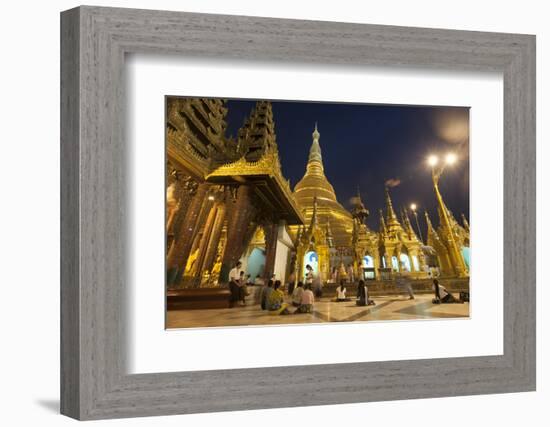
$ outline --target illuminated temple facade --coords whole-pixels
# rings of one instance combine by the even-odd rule
[[[436,230],[427,216],[428,232],[426,245],[418,238],[405,211],[401,211],[398,219],[387,188],[385,212],[380,211],[380,227],[376,232],[365,225],[369,213],[359,195],[350,212],[339,203],[333,187],[325,175],[320,142],[320,133],[315,125],[304,176],[292,190],[289,182],[282,174],[271,103],[263,100],[257,103],[235,138],[226,138],[227,102],[217,99],[195,98],[167,98],[166,254],[167,286],[171,288],[215,287],[228,281],[228,273],[238,260],[242,262],[241,269],[253,277],[287,279],[292,273],[302,278],[306,264],[314,264],[316,272],[324,283],[334,278],[335,271],[339,279],[349,279],[349,265],[353,270],[354,277],[381,280],[393,278],[397,272],[405,271],[413,278],[426,278],[435,267],[442,275],[463,277],[469,273],[465,250],[469,245],[469,226],[465,220],[460,226],[440,199],[440,225]]]

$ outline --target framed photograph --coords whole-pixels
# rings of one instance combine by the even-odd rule
[[[61,250],[61,412],[78,420],[301,406],[535,390],[535,36],[527,35],[397,27],[82,6],[61,14]]]

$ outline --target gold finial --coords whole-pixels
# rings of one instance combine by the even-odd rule
[[[310,149],[308,160],[308,169],[312,162],[318,162],[314,168],[315,170],[319,169],[319,163],[320,165],[320,172],[324,171],[323,170],[322,157],[321,150],[319,142],[320,134],[317,129],[317,122],[314,131],[312,135],[313,139],[313,142]]]
[[[382,209],[379,209],[380,221],[380,232],[384,234],[386,234],[387,230],[386,226]]]
[[[320,134],[318,130],[317,123],[316,121],[315,123],[315,128],[313,133],[312,134],[313,139],[314,141],[318,141],[320,137]]]
[[[463,212],[461,215],[461,216],[464,228],[469,232],[470,230],[469,222],[467,220]]]
[[[427,222],[428,230],[432,229],[433,231],[433,227],[427,210],[424,211],[426,222]]]
[[[389,219],[391,219],[396,218],[396,214],[395,214],[390,196],[388,186],[385,186],[386,201],[387,217]]]

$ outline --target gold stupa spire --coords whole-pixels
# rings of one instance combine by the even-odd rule
[[[379,230],[382,235],[386,235],[387,233],[387,228],[385,223],[384,216],[382,209],[379,209],[380,223],[380,230]]]
[[[386,210],[387,214],[387,218],[386,218],[388,222],[393,219],[397,220],[397,217],[394,211],[388,188],[389,187],[385,186]]]
[[[427,245],[429,246],[433,246],[435,242],[433,241],[439,241],[440,239],[438,234],[433,226],[428,213],[429,212],[425,211],[425,218],[427,225]]]
[[[466,218],[464,214],[463,212],[461,215],[463,226],[468,233],[470,232],[470,228],[469,223]]]
[[[314,230],[317,226],[318,225],[317,212],[317,198],[318,197],[314,196],[313,207],[313,211],[310,222],[309,229],[310,234],[312,234]]]
[[[320,135],[317,128],[317,124],[316,122],[314,131],[312,134],[313,142],[310,148],[308,159],[307,169],[306,174],[312,174],[322,176],[324,176],[324,169],[323,165],[321,148],[319,143]]]
[[[410,221],[407,210],[404,208],[402,208],[401,212],[403,225],[408,235],[409,239],[415,240],[419,240]]]
[[[294,197],[304,213],[307,223],[310,223],[314,210],[314,200],[316,200],[315,213],[321,223],[329,222],[333,236],[335,246],[347,246],[351,245],[351,236],[353,229],[353,222],[351,214],[337,201],[336,195],[334,189],[325,175],[322,155],[320,143],[320,133],[316,122],[312,135],[312,142],[309,151],[308,159],[304,176],[296,185],[294,189]]]
[[[403,233],[404,230],[398,219],[393,207],[388,187],[386,185],[385,189],[386,199],[386,228],[388,232],[391,237],[395,237],[399,234]]]

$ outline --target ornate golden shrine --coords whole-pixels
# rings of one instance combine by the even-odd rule
[[[243,127],[239,131],[237,140],[228,139],[224,136],[225,128],[226,103],[221,100],[191,98],[169,98],[167,108],[167,222],[167,284],[171,287],[182,287],[214,286],[227,280],[227,274],[244,253],[256,230],[261,227],[264,233],[266,254],[265,275],[270,277],[274,269],[279,230],[287,224],[303,225],[304,220],[292,196],[288,181],[282,176],[275,136],[271,105],[267,100],[258,102]]]
[[[319,223],[319,218],[317,214],[317,198],[313,199],[313,209],[308,228],[300,227],[296,241],[297,250],[296,261],[296,267],[297,275],[301,281],[304,279],[306,266],[305,257],[308,252],[312,251],[317,253],[319,270],[318,273],[319,277],[322,281],[326,281],[330,276],[330,249],[333,245],[332,234],[330,227],[330,223],[327,221],[324,227]]]

